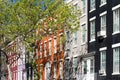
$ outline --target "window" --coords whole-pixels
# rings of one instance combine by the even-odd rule
[[[40,67],[40,80],[42,80],[42,64]]]
[[[90,23],[90,41],[94,41],[95,39],[95,20],[92,20]]]
[[[76,57],[74,58],[73,59],[73,72],[75,76],[77,72],[78,61],[78,58]]]
[[[62,51],[63,47],[62,40],[62,36],[60,36],[60,51]]]
[[[63,79],[63,63],[64,62],[60,61],[60,79]]]
[[[81,28],[82,32],[81,30],[82,39],[82,41],[81,39],[82,43],[85,43],[86,39],[86,24],[84,24],[81,26],[82,30]]]
[[[77,31],[73,34],[74,38],[74,45],[78,44],[77,43]]]
[[[57,70],[56,67],[57,69],[57,64],[58,63],[54,62],[54,79],[56,79]]]
[[[102,50],[104,51],[100,51],[100,71],[105,74],[106,70],[106,50]]]
[[[51,67],[51,66],[50,62],[47,62],[45,66],[45,80],[50,80]]]
[[[66,59],[65,62],[65,77],[68,79],[70,75],[70,71],[69,73],[70,69],[70,64],[69,59]]]
[[[120,32],[120,8],[116,9],[113,11],[113,33]]]
[[[42,44],[40,44],[40,58],[42,58]]]
[[[102,15],[101,18],[101,31],[105,31],[106,34],[106,15]]]
[[[66,35],[67,40],[71,39],[70,38],[70,32],[68,31],[67,30]]]
[[[57,53],[57,40],[55,36],[54,41],[54,53]]]
[[[95,0],[90,0],[90,10],[91,10],[95,9]]]
[[[38,49],[36,49],[36,56],[37,60],[39,55],[38,54]]]
[[[83,63],[83,74],[87,74],[87,62],[86,59]]]
[[[106,3],[106,0],[101,0],[100,5],[101,3],[101,5]]]
[[[115,47],[117,48],[113,48],[113,73],[119,73],[120,71],[120,47]]]
[[[82,14],[84,14],[86,9],[86,0],[82,0]]]
[[[94,73],[94,60],[92,59],[90,59],[90,73]]]
[[[49,40],[49,55],[51,55],[52,51],[52,47],[51,40]]]
[[[75,4],[74,7],[74,11],[77,11],[78,9],[78,4]]]
[[[44,57],[46,57],[47,49],[46,42],[44,42]]]

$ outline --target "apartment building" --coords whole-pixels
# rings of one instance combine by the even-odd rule
[[[36,49],[37,55],[36,54],[37,58],[36,62],[38,67],[38,71],[40,74],[40,80],[63,80],[64,76],[63,78],[63,72],[64,74],[63,70],[64,56],[64,52],[63,48],[64,48],[62,40],[63,34],[63,32],[58,32],[58,33],[51,35],[49,35],[43,38],[39,41],[37,41],[38,48]]]
[[[87,65],[91,65],[87,63],[84,62],[86,61],[90,61],[90,59],[85,57],[87,56],[87,27],[88,26],[87,19],[88,18],[87,14],[88,16],[87,11],[87,0],[66,0],[66,4],[67,3],[71,5],[73,5],[75,11],[78,10],[82,11],[81,12],[81,16],[77,16],[80,17],[80,26],[78,30],[76,32],[72,33],[73,32],[69,30],[64,32],[66,32],[66,36],[67,40],[66,38],[65,51],[65,67],[64,65],[65,71],[65,80],[72,80],[70,79],[79,80],[84,80],[86,76],[84,73],[84,66]]]
[[[119,76],[120,70],[120,56],[119,58],[120,52],[120,18],[120,1],[118,0],[88,0],[88,54],[92,56],[94,61],[94,70],[95,75],[94,79],[89,79],[92,80],[120,80],[120,74]],[[93,69],[93,68],[90,68],[91,72]],[[87,80],[89,80],[88,78]]]

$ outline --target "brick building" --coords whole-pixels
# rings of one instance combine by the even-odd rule
[[[63,35],[62,32],[60,32],[54,35],[50,35],[43,38],[39,41],[37,41],[38,47],[36,51],[37,51],[37,60],[36,60],[39,72],[40,72],[40,77],[41,79],[39,80],[63,80],[63,75],[64,71],[63,73],[64,58],[64,52],[63,47],[64,49],[62,39]]]

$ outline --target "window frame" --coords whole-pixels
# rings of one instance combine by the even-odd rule
[[[81,38],[82,38],[81,42],[83,45],[86,41],[86,30],[87,32],[86,27],[86,23],[85,23],[81,25],[81,31],[82,29]],[[84,37],[83,38],[83,36],[84,36]]]
[[[40,58],[42,58],[42,51],[43,49],[42,48],[43,46],[41,42],[40,47]]]
[[[115,12],[118,10],[118,16],[120,16],[120,4],[112,8],[113,11],[113,32],[112,35],[120,33],[120,17],[116,17],[116,15],[115,15],[116,13]],[[116,27],[115,25],[118,25],[118,27]],[[117,21],[119,22],[117,23]],[[116,18],[118,18],[116,19]],[[116,28],[116,29],[115,28]],[[115,30],[114,30],[115,29]]]
[[[103,6],[107,4],[107,0],[100,0],[100,7]],[[103,2],[103,3],[102,4],[102,2]]]
[[[91,12],[95,10],[96,8],[96,0],[92,0],[94,1],[90,0],[90,11],[88,12]],[[93,4],[94,4],[94,5],[93,6]]]
[[[95,41],[96,32],[95,34],[95,32],[96,28],[95,30],[96,26],[96,16],[93,17],[89,19],[90,23],[90,40],[89,42],[91,42]],[[91,33],[92,32],[94,31],[94,38],[92,40],[91,36],[93,36],[93,33]],[[91,22],[94,22],[94,26],[93,24],[91,29]],[[91,30],[92,29],[94,28],[94,30]]]
[[[119,65],[119,71],[118,72],[114,72],[114,49],[113,52],[113,71],[112,75],[115,75],[120,74],[120,62]],[[118,48],[119,48],[119,63],[120,61],[120,43],[116,43],[118,44],[113,44],[112,47],[113,49]]]
[[[54,36],[54,54],[58,53],[57,52],[57,38],[58,37]]]
[[[44,57],[48,56],[47,55],[47,42],[45,40],[44,45]]]
[[[105,31],[105,36],[106,36],[106,33],[107,31],[106,31],[107,30],[106,28],[107,28],[107,11],[105,11],[100,14],[100,31]],[[101,29],[104,28],[105,30]],[[105,20],[102,20],[105,19]],[[106,22],[104,23],[104,22]],[[105,17],[105,18],[104,18]],[[103,25],[104,24],[104,25]]]
[[[103,74],[101,75],[106,75],[106,52],[107,48],[103,49],[105,50],[100,50],[100,71],[103,71]]]

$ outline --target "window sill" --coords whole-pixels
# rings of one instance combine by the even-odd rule
[[[85,45],[86,43],[87,42],[83,42],[82,44],[81,42],[81,46]]]
[[[112,35],[119,34],[120,32],[120,31],[116,31],[118,32],[113,32]]]
[[[99,76],[106,76],[106,73],[104,73]]]
[[[102,4],[101,3],[99,7],[101,7],[107,4],[106,2]]]
[[[95,39],[89,41],[90,43],[95,41]]]
[[[77,44],[74,44],[73,48],[77,48]]]
[[[80,16],[82,18],[83,17],[87,15],[84,13]]]
[[[113,72],[112,75],[120,75],[120,73],[118,72]]]
[[[90,13],[96,10],[95,8],[91,10],[88,12]]]

